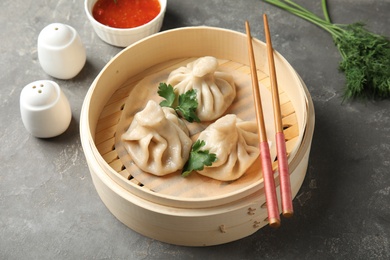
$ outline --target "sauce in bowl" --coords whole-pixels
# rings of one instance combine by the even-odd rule
[[[158,0],[98,0],[95,4],[93,8],[92,13],[93,17],[99,22],[104,25],[116,28],[132,28],[140,26],[145,24],[149,22],[155,18],[159,13],[161,8],[160,4]]]

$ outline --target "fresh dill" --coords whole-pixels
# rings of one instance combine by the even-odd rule
[[[266,2],[274,5],[308,21],[320,27],[330,33],[333,38],[333,40],[339,51],[342,58],[338,68],[345,74],[346,80],[346,86],[344,92],[344,99],[363,98],[390,98],[390,40],[384,36],[373,33],[369,31],[365,28],[363,23],[343,24],[332,24],[329,14],[326,0],[321,0],[321,3],[324,19],[291,0],[263,0]]]

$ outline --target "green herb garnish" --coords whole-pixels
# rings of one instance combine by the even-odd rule
[[[190,155],[188,160],[184,166],[182,173],[182,177],[187,177],[192,171],[203,170],[205,165],[206,166],[211,166],[213,162],[217,161],[217,156],[213,153],[209,153],[209,151],[207,150],[200,150],[205,144],[206,143],[202,140],[197,140],[193,145],[191,150]]]
[[[330,19],[326,0],[322,0],[322,10],[324,15],[324,19],[291,0],[263,0],[266,2],[275,5],[320,27],[330,33],[341,55],[342,59],[339,65],[339,69],[346,75],[346,87],[344,93],[344,98],[348,99],[353,98],[377,97],[386,98],[390,97],[390,41],[384,36],[375,34],[365,29],[363,23],[343,24],[333,24]]]
[[[160,102],[160,106],[165,107],[170,107],[174,109],[178,115],[184,118],[189,122],[200,122],[200,121],[196,114],[196,110],[198,106],[198,104],[195,90],[190,90],[185,93],[178,96],[174,91],[173,87],[169,84],[168,86],[166,83],[160,83],[158,89],[158,95],[166,99]]]

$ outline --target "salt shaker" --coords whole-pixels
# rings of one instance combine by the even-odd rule
[[[53,77],[60,79],[69,79],[75,77],[81,70],[85,64],[86,60],[86,51],[78,34],[74,28],[68,25],[57,23],[53,23],[43,28],[38,37],[38,58],[41,66],[45,72]]]
[[[66,131],[70,124],[72,115],[70,105],[68,100],[60,88],[58,84],[53,81],[47,80],[39,80],[26,85],[22,90],[20,97],[20,107],[22,120],[25,127],[33,136],[41,138],[48,138],[57,136]]]

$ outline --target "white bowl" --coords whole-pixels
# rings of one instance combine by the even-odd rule
[[[147,23],[143,25],[133,28],[129,28],[125,29],[121,28],[115,28],[104,25],[93,18],[92,11],[93,7],[98,0],[85,0],[84,6],[87,16],[91,23],[96,33],[101,39],[109,44],[120,47],[126,47],[146,37],[156,33],[160,31],[163,21],[166,9],[167,0],[159,0],[161,8],[159,13],[154,19]]]

